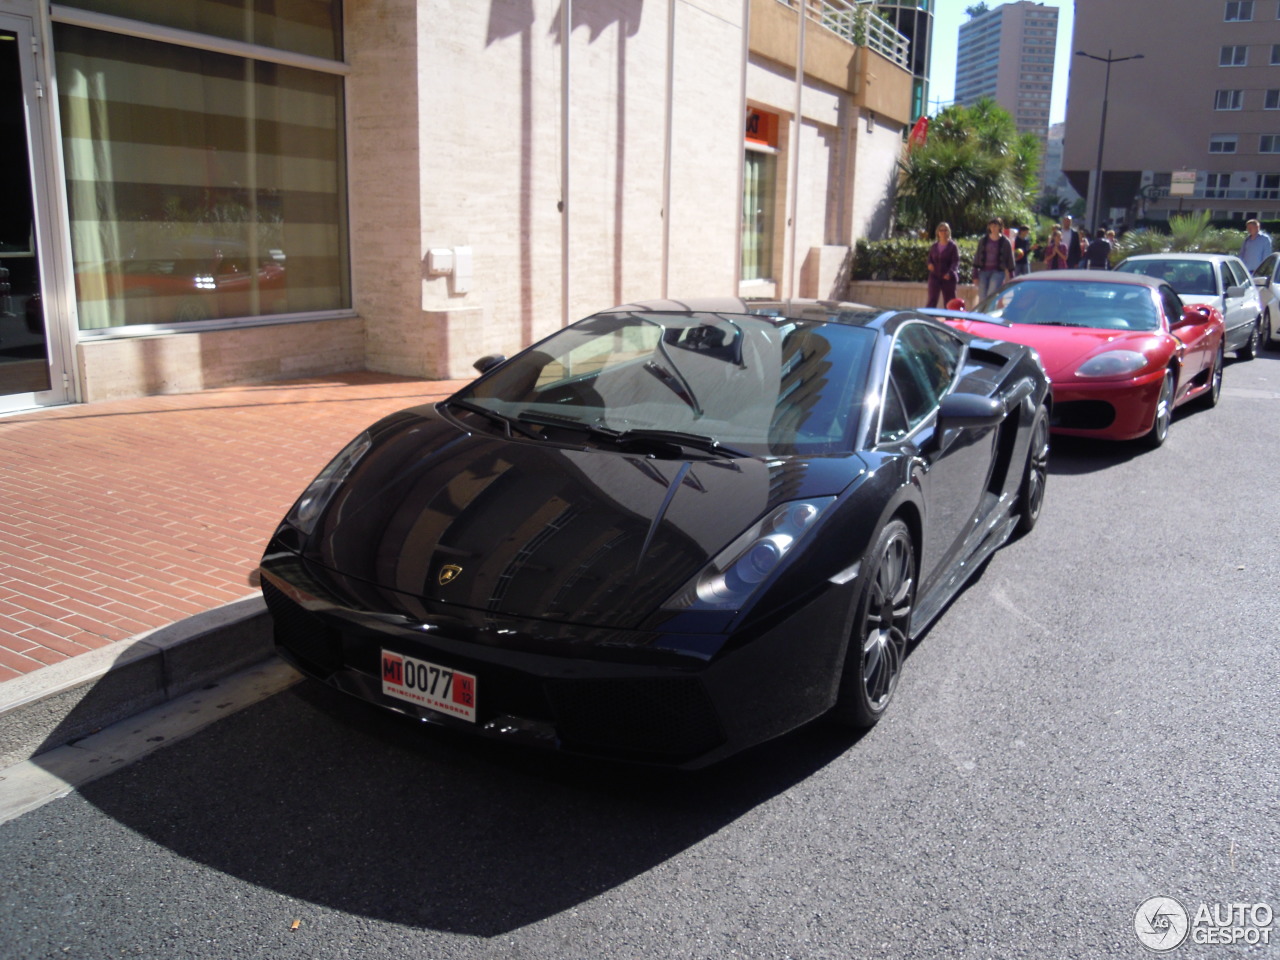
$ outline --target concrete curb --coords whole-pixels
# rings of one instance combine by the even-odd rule
[[[266,659],[273,651],[271,621],[260,593],[183,620],[40,669],[35,672],[0,684],[0,769],[65,744],[199,688]]]

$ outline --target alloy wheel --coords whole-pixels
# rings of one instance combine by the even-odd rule
[[[1167,437],[1172,417],[1175,386],[1175,379],[1171,371],[1166,370],[1156,407],[1155,418],[1151,431],[1147,434],[1147,439],[1150,446],[1157,447],[1164,443]]]
[[[869,589],[863,622],[862,677],[867,705],[874,714],[882,713],[895,691],[909,640],[910,622],[915,590],[913,545],[908,530],[901,524],[885,542]]]

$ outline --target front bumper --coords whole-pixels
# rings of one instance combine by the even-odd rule
[[[1113,440],[1130,440],[1143,436],[1153,427],[1164,369],[1128,380],[1091,381],[1075,377],[1052,380],[1053,416],[1050,429],[1059,435],[1090,437]]]
[[[412,619],[375,608],[342,578],[273,544],[262,564],[262,582],[279,653],[306,674],[348,694],[416,719],[471,734],[570,753],[689,768],[702,767],[751,745],[776,737],[826,712],[834,702],[850,623],[854,584],[827,585],[807,604],[739,633],[696,636],[546,624],[471,611],[424,610]],[[476,715],[474,723],[383,694],[380,662],[383,649],[476,676]]]

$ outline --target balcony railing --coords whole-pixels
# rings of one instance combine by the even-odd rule
[[[910,41],[890,24],[879,17],[874,11],[874,0],[778,0],[794,8],[803,2],[806,18],[855,45],[868,47],[910,73]]]

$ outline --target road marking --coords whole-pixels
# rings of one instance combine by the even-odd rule
[[[0,770],[0,824],[14,819],[172,743],[185,738],[219,720],[290,687],[302,678],[299,673],[276,657],[226,678],[208,689],[199,690],[115,724],[89,736]]]
[[[1223,386],[1222,393],[1228,396],[1250,399],[1280,400],[1280,392],[1260,389],[1239,387],[1231,387]]]

